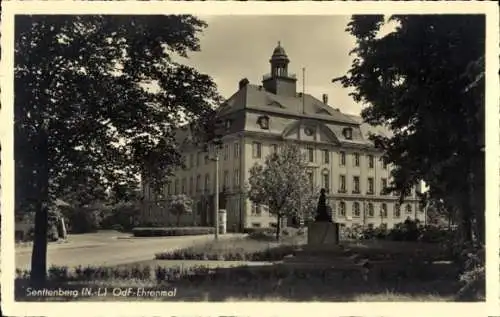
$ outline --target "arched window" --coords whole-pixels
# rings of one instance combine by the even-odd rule
[[[374,217],[374,207],[372,203],[369,203],[368,206],[368,216],[370,217]]]
[[[360,217],[360,206],[358,202],[354,202],[353,205],[353,216],[356,217]]]
[[[339,216],[345,217],[346,213],[346,207],[345,202],[341,201],[339,204]]]

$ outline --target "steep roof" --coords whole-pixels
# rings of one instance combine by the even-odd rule
[[[360,124],[360,128],[364,138],[369,141],[369,135],[372,134],[384,136],[389,137],[390,137],[394,134],[387,127],[379,125],[378,126],[374,126],[367,123],[363,121],[362,117],[355,115],[347,114],[345,115],[349,117],[353,120]]]
[[[259,110],[269,112],[273,112],[281,114],[298,115],[305,115],[310,117],[354,125],[359,124],[349,116],[333,108],[314,97],[306,93],[303,100],[301,93],[294,96],[288,96],[278,95],[268,92],[261,86],[247,84],[230,97],[225,104],[220,110],[221,115],[232,113],[240,110],[247,109]]]

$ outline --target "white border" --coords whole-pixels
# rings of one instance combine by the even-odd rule
[[[492,2],[453,1],[447,2],[389,2],[385,1],[339,2],[309,2],[305,1],[285,2],[145,2],[123,1],[118,2],[34,1],[3,1],[2,6],[2,28],[1,95],[2,107],[0,121],[2,152],[1,180],[2,190],[2,239],[1,243],[2,293],[2,311],[5,315],[18,316],[56,316],[79,315],[90,316],[94,311],[96,315],[138,316],[151,315],[162,316],[249,315],[268,316],[295,315],[300,316],[312,313],[316,316],[366,315],[391,316],[472,316],[498,315],[499,307],[499,183],[499,100],[498,89],[500,85],[497,72],[499,68],[498,58],[499,28],[498,7]],[[14,211],[13,136],[13,27],[14,14],[155,14],[159,13],[169,14],[180,13],[191,13],[197,15],[320,15],[332,14],[339,15],[364,14],[438,14],[442,13],[487,14],[486,89],[486,144],[487,154],[486,161],[487,179],[486,183],[487,209],[487,303],[315,303],[269,303],[265,302],[211,303],[155,303],[141,302],[117,303],[106,302],[98,303],[17,303],[13,301],[14,249],[13,215]]]

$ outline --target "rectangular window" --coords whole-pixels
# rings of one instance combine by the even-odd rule
[[[181,192],[182,194],[186,194],[186,188],[187,182],[186,178],[184,178],[182,179]]]
[[[252,147],[252,157],[255,158],[261,158],[261,143],[255,142],[253,142]]]
[[[205,187],[205,192],[210,192],[210,176],[207,172],[207,174],[205,174],[205,184],[204,189]]]
[[[257,216],[261,216],[262,215],[263,207],[262,205],[257,205],[256,208],[256,214]]]
[[[322,150],[323,163],[325,164],[329,164],[330,161],[329,156],[329,151],[327,150]]]
[[[382,186],[381,194],[384,195],[386,194],[385,191],[387,188],[387,180],[386,178],[382,178],[381,181],[381,188]]]
[[[236,188],[240,186],[240,174],[239,169],[236,169],[234,172],[234,187]]]
[[[229,144],[224,144],[223,158],[224,160],[228,160],[229,156]]]
[[[359,166],[360,164],[360,157],[359,153],[355,153],[353,154],[354,160],[354,166]]]
[[[176,179],[175,182],[174,194],[177,195],[179,192],[179,179]]]
[[[381,158],[382,163],[384,171],[386,168],[387,170],[387,165],[383,159]]]
[[[168,181],[167,186],[167,194],[170,195],[172,194],[172,186],[171,181]]]
[[[373,155],[369,155],[368,158],[368,164],[370,169],[373,169],[374,167],[374,159]]]
[[[354,202],[353,205],[353,216],[356,217],[360,217],[360,206],[358,202]]]
[[[395,204],[394,207],[393,213],[395,218],[399,218],[401,215],[400,209],[400,205],[399,204]]]
[[[224,171],[223,186],[225,188],[229,188],[230,183],[229,180],[229,171],[225,170],[227,171]]]
[[[353,179],[353,193],[360,193],[360,187],[359,176],[354,176]]]
[[[276,144],[271,144],[271,153],[273,154],[277,154],[278,152],[278,145]]]
[[[239,158],[240,154],[240,144],[238,143],[234,143],[234,158]]]
[[[308,158],[309,162],[314,162],[314,150],[315,149],[311,148],[306,149],[308,150]]]
[[[257,215],[258,209],[258,208],[257,204],[252,202],[251,205],[251,214],[253,215]]]
[[[374,192],[374,179],[370,177],[369,179],[368,177],[368,189],[367,193],[369,194],[373,194]]]
[[[311,187],[314,187],[314,176],[312,171],[308,171],[310,172],[307,172],[308,176],[309,184],[310,182]]]
[[[191,167],[191,168],[194,167],[194,154],[190,154],[189,164],[188,168]]]
[[[330,189],[329,182],[329,173],[325,172],[323,175],[323,185],[322,183],[323,188],[327,191],[325,192],[329,192],[329,187]]]
[[[341,217],[345,217],[346,213],[346,208],[345,201],[344,203],[343,201],[339,203],[339,214]]]
[[[197,166],[201,166],[201,157],[202,153],[200,152],[198,152],[196,156],[196,164]]]
[[[201,182],[201,175],[197,175],[196,180],[196,192],[200,192]]]
[[[388,217],[387,206],[384,202],[381,206],[381,216],[382,218],[386,218]]]
[[[252,222],[252,227],[255,228],[260,228],[261,227],[261,223],[258,223],[254,222],[253,224]]]
[[[346,179],[345,175],[340,175],[339,186],[339,191],[345,193],[346,191]]]
[[[189,191],[192,196],[194,189],[194,181],[192,176],[190,177],[189,186]]]
[[[340,154],[340,164],[341,166],[345,166],[346,164],[346,153],[343,151],[341,151]]]

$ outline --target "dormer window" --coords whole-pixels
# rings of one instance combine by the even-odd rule
[[[304,130],[305,135],[310,136],[312,136],[314,134],[314,130],[312,128],[308,127],[307,126]]]
[[[269,118],[266,116],[262,116],[258,118],[257,123],[260,127],[260,128],[264,130],[268,130],[269,128]]]
[[[348,127],[343,129],[342,133],[345,138],[346,139],[350,139],[348,140],[352,139],[352,128],[350,127]]]

